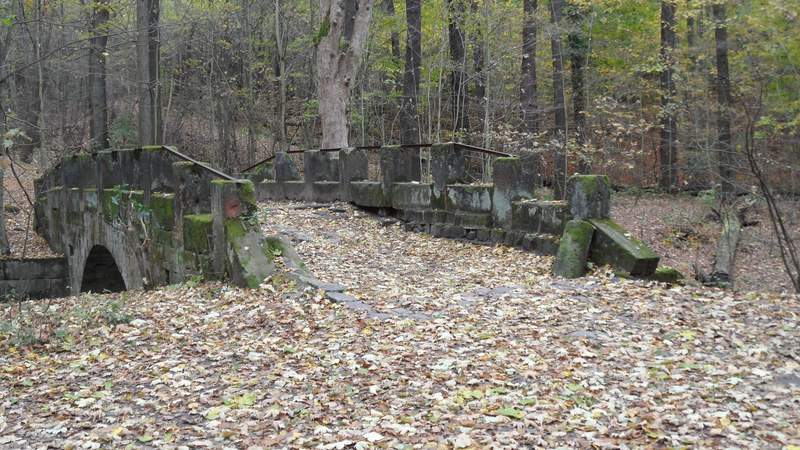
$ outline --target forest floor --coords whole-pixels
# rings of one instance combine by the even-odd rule
[[[312,272],[324,281],[341,283],[358,302],[348,307],[325,299],[321,291],[298,291],[280,275],[257,290],[246,291],[217,284],[191,282],[147,292],[97,295],[18,305],[0,305],[0,448],[126,446],[240,448],[485,448],[575,447],[579,448],[674,447],[799,448],[800,437],[800,298],[774,293],[752,294],[620,279],[602,268],[586,278],[569,281],[548,276],[551,258],[502,247],[482,246],[402,231],[399,226],[341,204],[320,206],[274,203],[262,205],[270,230],[287,234]]]

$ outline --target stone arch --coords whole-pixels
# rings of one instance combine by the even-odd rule
[[[86,259],[84,266],[80,292],[121,292],[126,290],[126,283],[115,259],[109,249],[102,245],[94,245],[91,249]]]

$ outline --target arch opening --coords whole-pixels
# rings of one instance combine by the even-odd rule
[[[126,290],[125,282],[119,269],[111,253],[106,247],[99,245],[95,245],[91,250],[88,256],[84,267],[83,280],[81,286],[81,292],[93,292],[97,293],[110,292],[121,292]]]

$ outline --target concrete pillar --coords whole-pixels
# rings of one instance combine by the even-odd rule
[[[568,180],[567,185],[566,199],[569,203],[571,217],[576,220],[593,219],[606,219],[610,217],[610,185],[607,176],[597,175],[574,175]]]
[[[512,215],[512,202],[517,200],[521,197],[523,181],[522,176],[522,164],[519,158],[511,157],[495,158],[493,169],[493,182],[494,186],[492,204],[492,216],[495,227],[511,229]]]
[[[457,149],[453,143],[447,143],[443,144],[434,144],[431,148],[431,173],[433,181],[433,188],[434,202],[439,203],[440,207],[444,207],[444,200],[446,193],[446,185],[461,183],[464,181],[466,175],[464,154],[461,150]]]
[[[366,150],[361,149],[347,148],[340,151],[339,161],[340,189],[343,201],[350,201],[350,181],[362,181],[368,179],[368,159]]]

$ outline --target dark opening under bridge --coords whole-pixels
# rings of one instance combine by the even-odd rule
[[[532,161],[458,144],[433,144],[421,155],[420,146],[393,146],[302,151],[302,172],[289,154],[280,153],[237,178],[184,155],[171,147],[157,146],[128,150],[109,150],[65,158],[36,181],[35,230],[44,237],[54,251],[64,254],[65,282],[71,295],[86,291],[120,291],[181,282],[197,275],[209,279],[228,279],[241,286],[256,287],[274,272],[274,258],[281,255],[299,281],[311,279],[286,239],[261,234],[256,200],[346,201],[365,208],[380,209],[403,219],[407,230],[428,232],[436,236],[503,244],[556,255],[556,274],[567,276],[582,276],[588,259],[637,276],[652,276],[660,258],[610,220],[610,188],[606,176],[574,176],[569,180],[566,201],[541,200],[536,196],[540,169]],[[490,175],[476,183],[468,177],[470,151],[491,156],[484,161]],[[10,266],[6,265],[0,295],[6,295],[13,285]],[[377,164],[369,164],[376,153]]]

